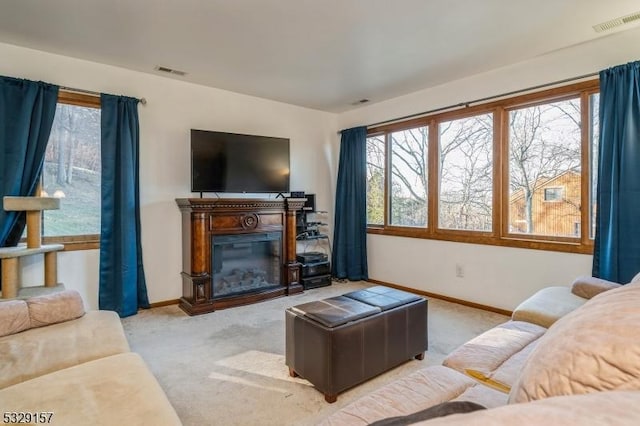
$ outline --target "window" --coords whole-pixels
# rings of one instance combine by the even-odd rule
[[[592,253],[595,219],[595,196],[597,172],[598,81],[594,80],[516,97],[371,128],[367,142],[368,216],[370,233],[583,253]]]
[[[384,204],[385,160],[385,149],[384,136],[375,136],[373,137],[368,137],[366,143],[367,166],[366,170],[367,174],[367,224],[384,225]]]
[[[524,229],[512,226],[512,232],[559,237],[564,236],[573,236],[573,222],[580,218],[581,195],[580,190],[581,176],[580,172],[581,151],[580,98],[547,103],[516,109],[509,111],[509,183],[510,189],[509,206],[519,205],[523,206],[523,215],[513,214],[514,209],[510,209],[509,222],[524,223]],[[561,188],[543,188],[551,184],[562,184],[568,187],[567,196],[563,198]],[[547,198],[548,192],[558,195],[552,200]],[[558,201],[551,206],[540,201]],[[541,193],[544,189],[544,199]]]
[[[590,173],[589,178],[589,199],[590,197],[589,209],[590,239],[595,238],[596,216],[596,193],[597,189],[598,161],[599,151],[598,147],[599,139],[599,94],[596,93],[589,96],[590,117],[589,146]]]
[[[67,249],[96,248],[99,240],[100,226],[101,184],[100,117],[99,98],[91,96],[74,94],[61,91],[49,140],[47,146],[42,175],[42,189],[46,195],[61,198],[60,209],[44,211],[42,229],[46,242],[63,242]]]
[[[391,224],[401,226],[427,226],[427,172],[428,128],[424,126],[416,128],[391,133],[391,176],[390,199]]]
[[[544,201],[562,201],[563,188],[555,187],[551,187],[553,188],[544,188]]]
[[[493,141],[493,114],[489,113],[460,119],[445,121],[439,124],[439,228],[484,231],[492,231]]]

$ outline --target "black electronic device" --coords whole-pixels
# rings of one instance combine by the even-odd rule
[[[305,290],[314,288],[327,286],[331,285],[331,277],[330,273],[325,275],[321,275],[305,278],[301,278],[301,282]]]
[[[303,191],[291,191],[290,193],[290,197],[293,198],[305,198],[305,192]]]
[[[307,200],[304,205],[303,207],[303,211],[311,212],[315,212],[316,211],[315,202],[315,194],[305,194],[304,196]]]
[[[268,192],[277,193],[289,192],[290,163],[289,139],[283,138],[197,130],[191,129],[191,192],[200,192],[264,193]]]
[[[302,264],[302,277],[304,278],[311,277],[319,275],[323,275],[330,274],[331,270],[329,261],[321,261],[319,262]]]
[[[308,252],[304,253],[298,253],[296,257],[298,262],[305,264],[323,262],[328,260],[328,256],[326,253],[318,252]]]

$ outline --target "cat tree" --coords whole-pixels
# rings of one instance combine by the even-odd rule
[[[15,247],[8,247],[0,248],[0,259],[2,263],[2,289],[0,299],[10,299],[18,297],[26,297],[53,291],[58,287],[57,276],[57,252],[63,250],[64,246],[60,244],[51,244],[41,245],[41,223],[43,210],[54,210],[60,208],[60,199],[52,197],[14,197],[8,196],[3,198],[3,207],[5,211],[25,211],[27,218],[26,224],[27,234],[26,244],[20,244]],[[44,286],[22,287],[20,276],[20,258],[44,253]]]

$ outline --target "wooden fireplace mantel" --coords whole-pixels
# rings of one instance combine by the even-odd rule
[[[296,212],[302,208],[306,200],[301,198],[263,199],[233,198],[190,198],[176,200],[182,215],[182,241],[183,265],[182,278],[183,294],[180,300],[180,307],[191,315],[205,313],[220,309],[257,302],[269,298],[301,292],[303,288],[300,282],[300,265],[296,260]],[[280,232],[282,236],[282,263],[281,284],[278,288],[225,297],[221,297],[213,293],[212,242],[216,235],[233,235],[262,232]]]

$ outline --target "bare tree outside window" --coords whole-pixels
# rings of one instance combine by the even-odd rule
[[[439,167],[439,195],[439,228],[484,231],[491,231],[492,227],[493,143],[493,113],[481,115],[439,123]]]
[[[412,129],[394,132],[390,134],[391,140],[391,156],[390,223],[394,225],[403,226],[425,227],[427,223],[428,137],[428,127],[424,126]]]
[[[509,231],[513,233],[575,237],[574,222],[580,222],[581,193],[580,188],[581,147],[580,100],[579,98],[516,109],[509,112]],[[544,188],[562,186],[566,188],[561,201],[554,203],[544,203]]]
[[[100,109],[58,103],[51,133],[46,150],[42,176],[43,188],[47,195],[61,198],[61,209],[44,211],[43,228],[43,236],[58,236],[91,235],[100,233],[100,183],[101,179],[100,130]]]
[[[367,223],[374,225],[384,225],[384,192],[385,148],[385,141],[384,134],[380,136],[368,137],[366,142],[367,168]]]

